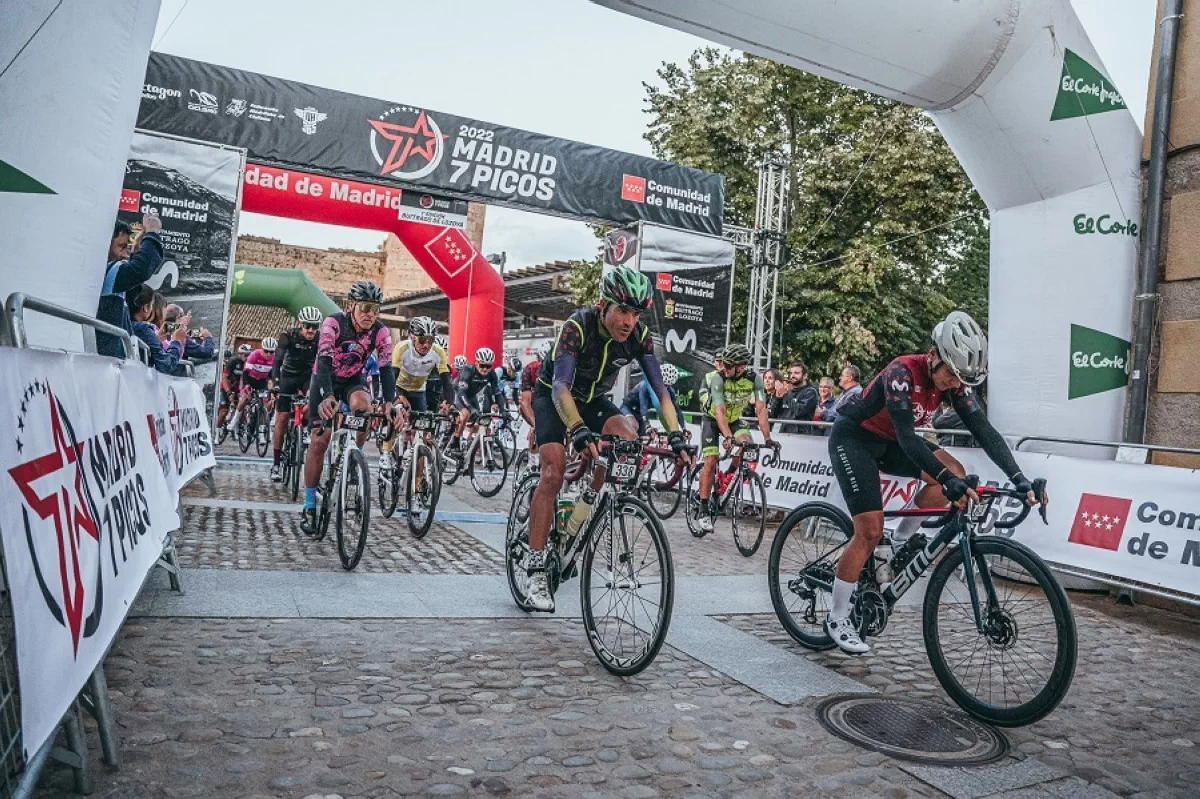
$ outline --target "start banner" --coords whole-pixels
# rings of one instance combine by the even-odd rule
[[[167,534],[180,526],[176,506],[180,487],[215,462],[202,393],[195,381],[168,377],[135,363],[95,356],[0,347],[0,522],[15,629],[25,757],[39,749],[104,655],[162,548]]]

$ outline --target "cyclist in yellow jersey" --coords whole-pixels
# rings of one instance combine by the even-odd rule
[[[392,353],[392,365],[396,378],[396,403],[398,412],[409,410],[423,412],[428,410],[426,387],[431,378],[441,383],[443,397],[449,402],[453,400],[453,390],[447,354],[443,348],[434,343],[436,324],[428,317],[416,317],[410,320],[407,338],[397,344]],[[381,446],[384,451],[391,450],[396,436],[406,424],[406,419],[399,419],[392,436]]]

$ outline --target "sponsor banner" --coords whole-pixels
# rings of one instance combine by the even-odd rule
[[[468,203],[464,200],[441,197],[430,194],[407,191],[401,193],[398,215],[401,220],[461,229],[465,229],[467,221]]]
[[[1065,48],[1058,91],[1050,117],[1051,121],[1108,112],[1128,108],[1116,88],[1103,73],[1069,48]]]
[[[190,379],[171,378],[137,364],[92,356],[0,347],[0,425],[6,428],[0,436],[0,524],[16,634],[25,757],[40,748],[106,651],[159,554],[168,531],[179,528],[176,506],[179,488],[215,461],[200,388]]]
[[[140,233],[143,214],[155,214],[162,220],[162,237],[166,250],[166,262],[148,283],[164,295],[168,304],[176,303],[192,314],[191,331],[209,330],[218,348],[224,339],[229,274],[233,251],[239,183],[244,154],[239,150],[135,132],[132,140],[117,217],[133,226],[135,235]],[[211,360],[190,356],[195,363],[194,376],[204,393],[210,419],[218,382],[219,350]]]
[[[639,156],[390,101],[359,96],[164,54],[151,53],[137,125],[145,129],[246,148],[253,161],[328,175],[448,194],[459,198],[504,205],[569,217],[616,224],[644,220],[719,235],[723,216],[724,182],[720,175]]]

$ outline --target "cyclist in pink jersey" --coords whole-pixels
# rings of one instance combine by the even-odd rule
[[[237,406],[233,415],[229,420],[227,428],[231,431],[235,430],[250,394],[254,391],[262,391],[267,389],[274,361],[274,353],[278,343],[274,338],[267,337],[261,340],[260,348],[254,350],[246,359],[242,371],[240,392]]]

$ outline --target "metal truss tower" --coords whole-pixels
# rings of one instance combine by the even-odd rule
[[[751,352],[753,369],[760,373],[770,364],[775,333],[779,271],[787,260],[788,190],[788,159],[780,152],[770,152],[764,155],[759,177],[755,224],[751,254],[748,307],[745,343]]]

